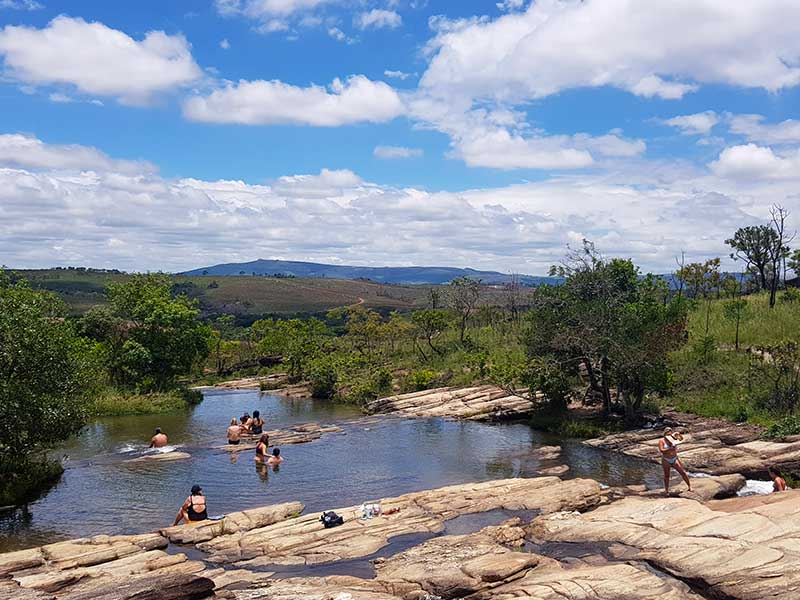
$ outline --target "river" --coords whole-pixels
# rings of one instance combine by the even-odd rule
[[[610,486],[642,482],[659,486],[660,466],[542,434],[526,424],[489,424],[438,419],[416,420],[389,418],[365,419],[354,407],[304,399],[290,399],[252,391],[228,392],[208,391],[203,402],[182,414],[101,418],[57,451],[66,457],[64,477],[51,491],[28,507],[0,513],[0,552],[40,545],[64,539],[96,535],[150,532],[170,524],[194,482],[204,487],[211,516],[291,500],[303,501],[307,511],[319,511],[450,484],[510,477],[534,477],[542,467],[566,464],[571,470],[563,477],[590,477]],[[250,450],[234,456],[220,449],[230,418],[259,409],[269,430],[310,422],[340,425],[342,433],[330,433],[311,443],[282,447],[285,462],[277,470],[257,469]],[[190,453],[191,459],[173,461],[127,462],[146,453],[149,439],[157,425],[169,436],[170,449]],[[538,447],[555,444],[562,446],[561,460],[544,464],[530,454]]]

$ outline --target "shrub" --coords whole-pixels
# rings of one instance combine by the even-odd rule
[[[338,378],[335,366],[330,358],[326,357],[320,357],[311,361],[307,367],[306,372],[308,378],[311,386],[311,390],[313,398],[329,399],[335,394]]]
[[[409,374],[407,378],[407,387],[413,391],[419,391],[427,389],[437,380],[437,373],[431,370],[425,369],[420,369]]]
[[[779,297],[779,302],[793,304],[800,302],[800,291],[796,288],[787,288]]]
[[[356,381],[350,388],[344,399],[347,401],[362,405],[372,400],[374,400],[391,392],[391,374],[384,366],[377,369],[369,375]]]
[[[767,431],[766,436],[770,438],[781,438],[787,436],[800,434],[800,416],[794,414],[788,416],[773,424]]]

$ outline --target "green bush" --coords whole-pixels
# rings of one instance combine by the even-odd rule
[[[437,379],[437,373],[428,369],[421,369],[412,372],[408,375],[406,388],[416,392],[430,388]]]
[[[796,288],[787,288],[778,298],[779,302],[791,304],[795,304],[800,302],[800,291]]]
[[[772,438],[781,438],[787,436],[800,434],[800,416],[794,414],[788,416],[773,424],[768,430],[766,436]]]
[[[312,395],[314,398],[327,399],[332,398],[336,391],[336,386],[338,379],[336,368],[331,359],[326,356],[314,359],[306,366],[306,374],[311,386]]]
[[[18,463],[10,464],[0,463],[0,506],[11,506],[24,504],[36,499],[58,482],[63,472],[62,464],[51,460],[38,460],[28,459]]]
[[[119,389],[109,388],[101,392],[95,397],[92,405],[91,412],[94,416],[110,416],[160,414],[179,412],[201,402],[203,398],[202,393],[196,390],[182,389],[176,389],[165,392],[157,392],[145,394],[139,394]]]
[[[391,393],[391,374],[384,366],[377,369],[367,376],[356,381],[351,387],[343,399],[348,402],[363,405],[370,401]]]

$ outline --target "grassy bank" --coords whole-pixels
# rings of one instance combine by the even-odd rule
[[[92,405],[91,412],[93,416],[112,416],[158,414],[178,412],[196,404],[202,401],[202,394],[198,391],[180,388],[164,392],[141,394],[123,390],[109,389],[102,391],[95,399]]]

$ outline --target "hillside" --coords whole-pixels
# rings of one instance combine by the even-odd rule
[[[304,315],[324,312],[332,308],[359,303],[386,312],[394,310],[407,311],[422,307],[426,304],[429,286],[413,286],[385,285],[371,282],[335,279],[316,279],[228,276],[216,278],[205,276],[194,277],[177,275],[174,279],[176,290],[198,300],[205,316],[226,313],[238,315],[244,322],[263,315]],[[116,272],[70,269],[50,269],[46,270],[22,270],[16,272],[29,280],[34,288],[53,291],[65,300],[73,314],[81,314],[91,307],[105,302],[104,289],[110,282],[126,280],[130,275]]]
[[[513,279],[511,275],[498,272],[446,267],[371,267],[332,265],[306,262],[258,259],[250,262],[221,264],[192,270],[181,274],[191,276],[274,275],[303,278],[367,279],[375,282],[397,284],[443,284],[461,276],[468,276],[488,284],[506,283]],[[557,282],[558,278],[520,275],[519,280],[526,285],[537,285]]]

